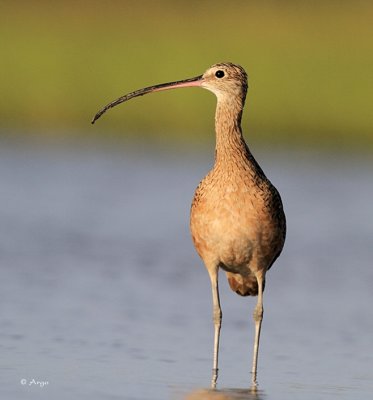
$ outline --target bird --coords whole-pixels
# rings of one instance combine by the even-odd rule
[[[241,123],[248,87],[248,76],[242,66],[229,62],[223,62],[212,65],[201,75],[187,79],[150,86],[127,94],[106,105],[93,117],[92,124],[108,110],[130,99],[147,94],[170,89],[193,87],[201,87],[215,94],[217,101],[215,116],[215,131],[216,135],[215,158],[213,167],[196,188],[190,211],[190,229],[193,243],[207,270],[211,284],[213,308],[214,342],[211,387],[216,388],[218,377],[219,344],[222,321],[222,313],[219,296],[218,275],[220,269],[225,272],[230,288],[240,296],[258,296],[253,315],[255,331],[251,373],[251,383],[253,388],[257,387],[257,371],[260,335],[263,316],[263,295],[267,272],[279,256],[284,246],[286,234],[286,219],[280,194],[264,173],[247,145],[242,132]]]

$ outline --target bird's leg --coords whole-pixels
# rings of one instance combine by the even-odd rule
[[[213,309],[214,335],[213,365],[211,386],[213,389],[217,387],[216,386],[218,375],[218,364],[219,342],[220,334],[222,317],[222,313],[220,305],[218,283],[218,268],[215,267],[212,271],[210,269],[209,271],[211,282],[212,289]]]
[[[256,277],[258,282],[258,298],[256,306],[254,310],[253,316],[255,324],[255,330],[254,349],[253,353],[252,376],[252,383],[253,387],[257,387],[257,365],[259,346],[260,335],[261,329],[261,325],[263,317],[263,283],[264,279],[263,274],[259,273]]]

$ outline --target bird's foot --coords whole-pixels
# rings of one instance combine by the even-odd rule
[[[215,367],[212,371],[212,376],[211,387],[212,389],[216,389],[217,382],[218,376],[218,369],[216,368],[215,370]]]
[[[255,371],[256,372],[251,372],[252,376],[252,382],[251,389],[257,389],[258,385],[257,378],[257,372]]]

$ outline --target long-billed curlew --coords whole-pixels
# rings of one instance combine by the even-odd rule
[[[254,312],[255,333],[252,368],[252,384],[257,386],[257,365],[259,342],[263,312],[263,295],[266,273],[280,254],[284,245],[286,232],[286,222],[280,195],[265,175],[248,148],[243,137],[241,127],[241,119],[248,86],[246,73],[241,66],[230,63],[220,63],[212,66],[202,75],[194,78],[147,87],[130,93],[110,103],[95,115],[92,124],[109,109],[127,100],[153,92],[176,88],[196,86],[210,90],[217,96],[217,106],[215,118],[216,138],[215,163],[213,168],[197,187],[191,207],[190,227],[195,248],[204,262],[211,280],[213,304],[214,340],[212,386],[215,389],[218,375],[218,361],[219,343],[222,315],[219,298],[218,281],[218,272],[221,267],[226,273],[231,289],[242,296],[259,296]]]

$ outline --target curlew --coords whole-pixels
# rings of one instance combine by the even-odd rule
[[[92,124],[109,109],[135,97],[163,90],[186,87],[201,87],[214,93],[218,99],[215,117],[216,140],[215,161],[213,168],[197,187],[191,207],[190,226],[193,241],[196,249],[203,261],[210,277],[212,292],[214,332],[213,365],[211,387],[216,388],[218,373],[219,341],[222,318],[218,285],[218,269],[225,271],[231,289],[241,296],[258,296],[254,312],[255,333],[251,377],[253,386],[257,386],[257,370],[259,343],[263,313],[263,295],[266,274],[281,252],[285,241],[286,229],[286,222],[280,195],[268,179],[250,151],[242,135],[241,120],[248,86],[246,72],[241,66],[230,63],[218,63],[209,68],[204,74],[194,78],[146,87],[123,96],[105,106],[93,119]]]

